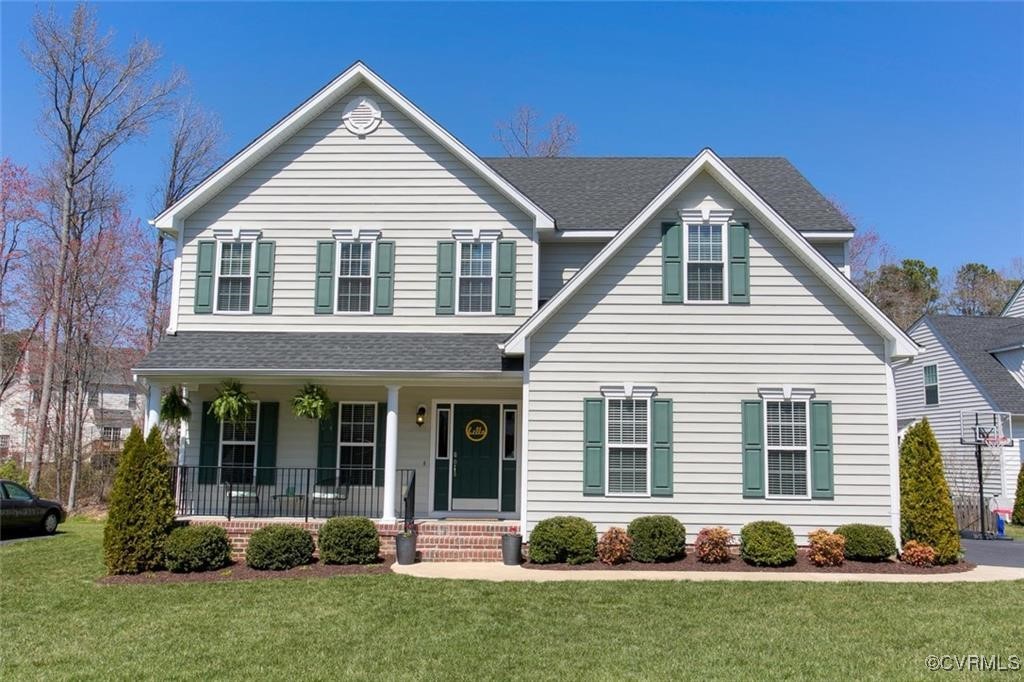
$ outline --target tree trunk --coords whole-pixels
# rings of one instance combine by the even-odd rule
[[[151,351],[155,345],[160,335],[158,327],[160,285],[163,267],[164,244],[165,238],[163,232],[158,230],[153,266],[150,295],[146,337],[147,351]]]

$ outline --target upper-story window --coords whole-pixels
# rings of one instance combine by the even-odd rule
[[[339,256],[336,307],[337,312],[350,312],[367,313],[371,312],[373,277],[374,241],[338,241]]]
[[[459,242],[459,250],[457,281],[458,290],[457,295],[459,313],[492,313],[494,309],[494,279],[495,275],[494,242],[488,241]]]
[[[685,282],[687,302],[721,302],[725,300],[726,278],[724,257],[725,251],[725,226],[721,224],[687,224],[685,232],[686,275]]]
[[[254,241],[220,241],[217,265],[217,280],[216,308],[217,312],[251,312],[252,306],[253,271],[253,253]]]
[[[937,365],[931,364],[923,367],[924,383],[924,396],[926,405],[939,405],[939,382]]]

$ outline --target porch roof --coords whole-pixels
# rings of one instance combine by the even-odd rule
[[[154,350],[140,362],[135,371],[138,375],[197,374],[214,374],[220,372],[302,374],[386,373],[392,374],[520,372],[522,368],[521,359],[503,357],[498,345],[506,336],[501,334],[416,333],[281,332],[180,331],[174,335],[165,336]]]

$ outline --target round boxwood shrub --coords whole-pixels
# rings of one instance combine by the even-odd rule
[[[369,564],[377,561],[380,547],[379,533],[373,522],[366,517],[336,517],[325,522],[319,531],[318,540],[320,558],[324,563],[335,564]]]
[[[314,545],[312,534],[296,526],[282,525],[274,525],[261,528],[251,534],[246,551],[246,563],[251,567],[258,570],[284,570],[309,563],[313,560]]]
[[[684,556],[686,533],[684,525],[673,517],[662,515],[637,517],[628,525],[628,533],[632,541],[631,554],[634,560],[647,563],[672,561]]]
[[[835,533],[845,538],[845,548],[844,552],[847,559],[861,561],[883,561],[896,554],[896,546],[895,541],[890,531],[882,526],[866,524],[847,524],[837,528]]]
[[[597,534],[594,525],[583,518],[571,516],[561,516],[545,519],[537,524],[530,535],[529,546],[529,558],[531,562],[540,564],[557,563],[580,564],[594,562],[596,555]]]
[[[753,565],[770,566],[779,566],[791,564],[795,561],[797,549],[793,532],[787,525],[774,521],[757,521],[748,524],[743,527],[740,534],[741,544],[741,555],[744,560]]]
[[[171,532],[166,542],[164,550],[166,567],[173,572],[193,572],[215,570],[225,566],[231,562],[231,546],[225,529],[219,526],[201,525],[179,527]]]

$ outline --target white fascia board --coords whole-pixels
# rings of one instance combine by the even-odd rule
[[[587,241],[592,242],[607,241],[613,238],[618,234],[619,230],[615,229],[581,229],[579,230],[546,230],[541,232],[541,239],[543,242],[562,241]]]
[[[534,219],[536,229],[554,228],[554,219],[453,136],[361,62],[358,61],[229,160],[184,197],[157,217],[154,222],[157,228],[170,227],[175,218],[185,218],[326,109],[357,84],[365,82],[383,96],[404,115],[428,132],[433,138],[476,172],[506,197]]]
[[[816,231],[810,230],[799,232],[803,237],[813,243],[840,243],[848,241],[853,238],[856,232],[850,231]]]
[[[710,149],[705,148],[624,228],[585,266],[535,314],[526,320],[500,348],[508,355],[522,355],[525,339],[549,319],[613,257],[638,232],[657,216],[670,201],[700,172],[707,171],[728,190],[733,191],[752,213],[786,245],[820,278],[885,339],[893,344],[892,358],[897,359],[916,356],[920,347],[902,330],[883,313],[816,249],[808,240],[789,224]]]

